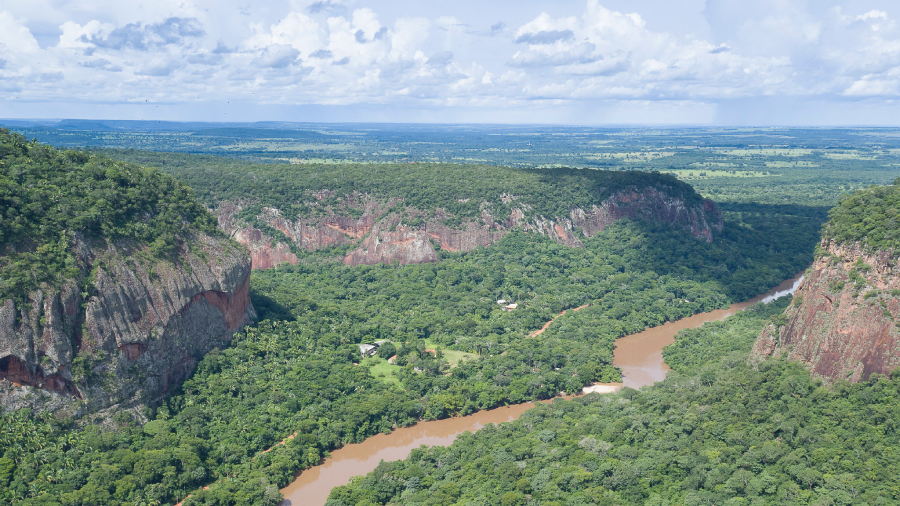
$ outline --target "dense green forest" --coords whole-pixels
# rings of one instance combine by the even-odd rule
[[[784,308],[786,301],[755,307],[725,321],[682,332],[664,354],[673,371],[653,388],[602,396],[593,394],[571,401],[558,400],[529,410],[517,421],[462,435],[449,447],[415,449],[407,460],[381,463],[375,471],[331,492],[328,506],[387,504],[641,504],[835,504],[895,504],[900,498],[900,488],[894,479],[900,466],[897,398],[900,382],[878,375],[861,384],[840,383],[828,391],[800,365],[777,358],[755,365],[747,362],[748,351],[764,325]]]
[[[495,216],[508,216],[511,206],[529,206],[536,215],[566,217],[573,206],[587,209],[620,190],[652,186],[674,197],[683,199],[687,205],[702,203],[701,197],[687,184],[672,176],[639,171],[627,172],[553,168],[543,169],[520,169],[477,164],[443,164],[421,163],[367,165],[363,164],[240,164],[228,159],[184,154],[110,151],[110,155],[134,162],[158,167],[189,185],[208,206],[214,207],[221,201],[249,200],[257,211],[262,206],[279,208],[288,219],[306,216],[327,205],[335,205],[346,197],[364,194],[382,201],[401,198],[403,205],[431,214],[438,207],[461,219],[480,217],[485,201],[492,206],[486,209]],[[325,200],[315,198],[312,193],[328,191],[330,196]],[[515,199],[504,204],[498,200],[503,193]]]
[[[441,252],[441,263],[395,267],[382,265],[350,267],[339,264],[286,265],[253,273],[254,303],[262,318],[283,318],[306,314],[308,307],[333,305],[359,316],[359,339],[404,339],[412,336],[469,352],[480,352],[489,346],[517,342],[561,311],[587,304],[591,306],[560,321],[591,321],[577,332],[605,341],[652,326],[747,299],[796,274],[810,263],[814,237],[797,237],[793,247],[787,230],[770,246],[783,248],[772,254],[760,234],[738,227],[724,239],[710,244],[693,239],[685,232],[674,233],[667,226],[638,221],[621,221],[585,243],[585,248],[570,248],[535,234],[513,233],[491,247],[464,253]],[[513,300],[521,304],[518,310],[505,314],[495,302],[499,299]],[[543,337],[553,336],[557,327],[552,326]]]
[[[271,504],[296,470],[315,464],[326,451],[417,420],[439,418],[578,390],[587,383],[619,379],[619,372],[611,366],[613,340],[621,335],[727,304],[733,298],[766,287],[766,275],[776,282],[799,270],[808,259],[799,254],[793,262],[771,255],[771,266],[727,249],[641,222],[621,222],[580,248],[568,248],[535,234],[511,234],[494,246],[465,254],[443,252],[442,263],[425,265],[348,267],[341,265],[290,266],[253,273],[253,300],[265,322],[237,336],[229,348],[208,355],[178,394],[168,399],[142,428],[126,417],[119,417],[120,429],[102,434],[96,426],[74,431],[74,422],[20,412],[3,414],[6,481],[11,499],[33,504],[125,503],[143,499],[169,503],[193,490],[191,504]],[[398,364],[387,368],[392,377],[377,376],[383,359],[369,359],[360,365],[356,343],[387,339],[396,341]],[[537,339],[527,336],[561,309],[587,304],[592,306],[562,318]],[[474,353],[455,365],[424,350],[428,346]],[[726,275],[707,266],[728,259],[743,266],[740,275]],[[495,302],[497,297],[522,298],[522,309],[503,314]],[[267,453],[260,453],[296,431],[299,436]],[[209,491],[195,490],[212,481]]]
[[[896,254],[900,253],[900,190],[900,177],[891,186],[874,186],[853,192],[845,197],[829,212],[830,219],[823,231],[824,238],[844,244],[860,243],[862,247],[871,251],[882,250],[891,250]]]
[[[180,240],[195,229],[217,234],[215,218],[193,198],[191,190],[171,177],[157,171],[78,151],[64,151],[30,141],[5,129],[0,129],[0,264],[0,301],[14,296],[19,301],[43,282],[52,285],[64,278],[76,278],[82,274],[72,245],[76,239],[131,240],[150,245],[148,254],[159,257],[173,256]]]
[[[142,425],[125,413],[115,417],[116,429],[105,432],[86,421],[22,412],[0,412],[0,501],[29,504],[170,504],[192,493],[186,504],[277,504],[279,488],[336,447],[424,419],[434,419],[576,391],[590,382],[618,380],[620,372],[612,366],[613,342],[617,337],[756,295],[808,266],[823,214],[820,208],[796,205],[737,203],[727,210],[726,229],[709,244],[664,225],[637,220],[618,221],[579,248],[569,248],[536,234],[513,232],[493,246],[464,253],[441,252],[437,264],[357,266],[317,262],[253,272],[251,297],[262,322],[236,335],[230,347],[207,354],[181,389],[145,413],[150,421]],[[306,213],[297,195],[311,189],[399,196],[424,209],[457,204],[460,215],[472,212],[455,192],[477,197],[514,188],[523,202],[550,213],[616,188],[659,180],[690,200],[701,198],[674,177],[635,172],[607,173],[569,169],[515,170],[484,166],[356,165],[350,166],[249,164],[192,155],[152,155],[133,153],[133,161],[149,161],[193,186],[198,198],[210,205],[222,198],[248,198]],[[662,387],[660,403],[635,401],[653,393],[628,391],[608,401],[594,398],[539,408],[550,432],[587,430],[583,424],[560,430],[552,424],[578,409],[602,408],[609,424],[618,416],[674,420],[682,413],[719,413],[738,424],[747,419],[723,408],[699,409],[725,393],[757,396],[744,402],[768,402],[770,392],[745,392],[728,378],[766,385],[803,371],[787,364],[748,370],[739,359],[766,318],[779,310],[771,305],[731,320],[727,332],[700,331],[666,356],[687,380]],[[139,176],[173,186],[170,193],[142,193],[135,209],[118,203],[114,214],[98,213],[99,235],[167,244],[183,232],[174,225],[212,227],[209,214],[193,202],[192,192],[166,175],[96,156],[56,151],[28,142],[26,149],[82,160],[60,168],[57,177],[68,177],[86,205],[121,202],[115,188],[141,188]],[[491,487],[515,494],[487,503],[520,502],[537,488],[503,489],[498,478],[479,469],[472,493]],[[430,493],[422,502],[447,502],[453,490],[440,492],[435,466],[410,488],[410,494]],[[604,482],[597,484],[626,502],[647,490],[629,462],[623,487]],[[389,365],[386,355],[361,360],[358,343],[392,340],[396,361]],[[626,448],[640,431],[636,427],[596,440],[623,447],[618,462],[639,454]],[[689,489],[676,475],[653,491],[664,497],[685,497]],[[529,335],[561,310],[589,305],[560,318],[538,338]],[[545,444],[552,455],[569,455],[568,439],[551,437]],[[369,496],[368,484],[341,491],[379,502],[395,496]],[[695,452],[693,438],[656,451]],[[139,229],[145,236],[129,230],[136,216],[161,217]],[[13,188],[13,199],[42,185],[26,181]],[[188,223],[162,213],[167,197]],[[518,310],[502,313],[496,299],[518,301]],[[544,477],[562,491],[577,481],[558,482],[553,470]],[[64,220],[91,213],[74,206]],[[706,383],[690,380],[702,367]],[[527,434],[517,433],[524,445],[535,442]],[[691,464],[689,475],[709,471]],[[47,216],[35,215],[38,230]],[[763,380],[740,376],[765,373]],[[504,433],[490,429],[483,438]]]

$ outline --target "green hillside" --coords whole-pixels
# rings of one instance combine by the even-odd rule
[[[740,221],[730,221],[711,244],[695,238],[686,230],[644,220],[620,220],[578,248],[569,248],[535,233],[512,232],[492,246],[465,253],[442,252],[437,264],[354,266],[322,262],[253,272],[250,293],[263,321],[236,335],[230,346],[202,357],[193,376],[179,391],[142,413],[149,422],[125,412],[113,414],[104,426],[20,410],[1,414],[0,499],[21,504],[172,504],[192,494],[185,504],[278,504],[279,490],[300,470],[318,464],[326,452],[398,426],[576,391],[590,382],[617,380],[620,372],[611,365],[614,338],[754,295],[802,270],[811,259],[816,236],[812,221],[762,216],[749,209]],[[184,180],[208,206],[222,199],[255,199],[258,204],[283,206],[295,213],[307,212],[301,199],[311,191],[357,192],[398,199],[426,210],[459,204],[455,211],[467,216],[477,211],[468,202],[511,189],[519,201],[552,214],[626,186],[656,186],[694,203],[701,199],[688,185],[661,174],[565,170],[527,170],[451,165],[332,166],[254,165],[179,155],[160,168]],[[87,159],[76,167],[119,166],[121,185],[95,170],[112,194],[125,193],[139,173],[170,181],[170,177],[130,165],[74,153]],[[189,202],[190,191],[172,181],[172,193],[140,195],[149,202],[128,217],[164,216],[164,201]],[[392,339],[398,358],[395,366],[369,360],[361,363],[357,344]],[[562,317],[538,338],[529,336],[560,311],[584,305],[589,307]],[[431,345],[467,358],[458,365],[425,351]],[[507,314],[495,303],[498,298],[516,299],[521,308]],[[109,227],[109,236],[155,242],[165,235],[127,236]],[[208,215],[194,204],[193,224],[209,227]],[[99,193],[95,205],[71,211],[73,220],[102,205]],[[287,445],[275,444],[296,433]],[[106,237],[102,226],[93,237]]]
[[[869,251],[886,250],[900,251],[900,177],[891,186],[873,186],[847,194],[829,213],[830,219],[824,229],[823,236],[827,239],[844,244],[858,243]]]
[[[473,164],[464,165],[421,163],[397,164],[240,164],[228,159],[191,155],[126,152],[112,152],[115,156],[158,167],[194,188],[202,200],[211,206],[222,200],[250,199],[259,205],[280,208],[290,220],[308,212],[302,201],[312,200],[311,193],[329,190],[335,202],[345,196],[363,193],[381,200],[400,198],[404,204],[429,213],[439,207],[461,218],[479,217],[484,201],[499,207],[487,209],[497,215],[507,215],[509,210],[495,203],[502,193],[516,197],[515,203],[527,205],[543,216],[568,216],[570,207],[588,208],[616,192],[628,188],[653,186],[690,204],[703,202],[690,186],[672,176],[643,172],[624,172],[568,169],[521,169]]]
[[[75,240],[126,240],[148,245],[150,256],[172,257],[181,240],[194,229],[215,233],[215,219],[194,198],[191,190],[171,177],[157,171],[78,151],[64,151],[30,141],[6,129],[0,129],[0,301],[12,297],[22,300],[28,292],[45,283],[53,285],[64,279],[82,276],[83,260],[78,259],[74,246]]]

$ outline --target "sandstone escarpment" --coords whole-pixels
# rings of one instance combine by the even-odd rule
[[[76,247],[90,277],[70,280],[57,289],[44,288],[30,293],[24,305],[7,299],[0,308],[0,404],[6,408],[61,409],[74,415],[97,411],[113,405],[146,403],[175,388],[190,374],[199,359],[210,350],[227,344],[234,333],[255,316],[249,297],[250,260],[246,251],[226,239],[199,234],[181,252],[175,263],[155,260],[128,244],[78,242]]]
[[[900,293],[900,260],[892,251],[868,252],[857,244],[847,245],[835,244],[825,240],[822,244],[824,252],[807,272],[805,280],[795,294],[794,304],[786,310],[781,321],[774,322],[765,329],[755,344],[752,355],[757,359],[787,354],[788,358],[806,363],[814,374],[829,382],[844,379],[852,381],[866,381],[872,373],[888,374],[900,365],[900,332],[897,324],[900,311],[898,300]]]
[[[404,206],[402,200],[381,201],[363,194],[348,197],[336,205],[317,208],[293,221],[285,218],[279,209],[263,208],[255,219],[277,233],[268,233],[237,218],[246,203],[222,202],[216,212],[220,227],[251,250],[254,269],[265,269],[282,262],[297,263],[298,258],[291,248],[312,251],[337,246],[346,246],[352,248],[342,260],[349,265],[365,265],[397,262],[401,264],[432,262],[438,259],[434,244],[447,251],[468,251],[493,244],[515,229],[542,234],[570,247],[583,247],[582,238],[593,237],[615,221],[626,218],[654,221],[689,230],[697,238],[711,242],[714,233],[723,231],[722,214],[711,201],[696,205],[652,187],[620,191],[588,209],[571,207],[567,216],[544,217],[525,204],[516,205],[515,198],[505,194],[498,196],[498,203],[504,204],[508,214],[496,217],[487,211],[491,203],[483,202],[481,215],[476,219],[457,220],[443,209],[438,209],[426,219],[423,211]],[[292,243],[287,245],[273,235],[281,235]],[[332,195],[315,194],[321,200]]]

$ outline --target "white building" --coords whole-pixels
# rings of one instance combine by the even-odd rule
[[[370,344],[359,344],[359,348],[361,353],[362,358],[370,357],[376,355],[378,346]]]

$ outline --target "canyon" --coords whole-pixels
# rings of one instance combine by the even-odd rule
[[[844,244],[824,239],[820,246],[820,252],[795,295],[794,301],[781,318],[767,326],[755,344],[752,355],[755,360],[783,356],[806,364],[812,373],[830,384],[840,380],[855,382],[866,381],[875,373],[887,375],[900,366],[900,332],[897,321],[900,304],[900,262],[894,252],[884,250],[872,251],[856,243]]]
[[[484,201],[479,219],[460,219],[439,208],[430,213],[404,205],[402,199],[380,200],[365,194],[346,195],[336,200],[331,192],[318,192],[313,195],[321,204],[292,220],[285,217],[282,210],[266,207],[255,217],[256,225],[241,217],[242,210],[248,208],[249,202],[220,202],[214,211],[221,229],[250,249],[254,269],[267,269],[284,262],[296,264],[304,253],[342,247],[340,260],[347,265],[366,265],[397,262],[402,265],[438,261],[438,251],[469,251],[495,243],[513,230],[540,234],[571,247],[583,247],[582,238],[594,237],[615,221],[628,218],[654,221],[689,230],[694,237],[711,243],[714,234],[723,231],[723,215],[711,200],[705,200],[702,205],[688,204],[683,199],[651,186],[619,191],[589,208],[571,207],[567,216],[546,217],[533,212],[527,204],[516,205],[515,197],[503,194],[497,198],[500,203],[508,205],[509,215],[494,216],[487,211],[490,203]]]

